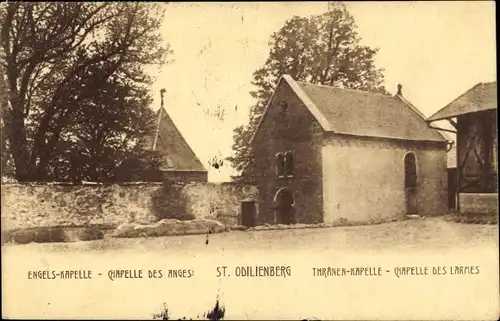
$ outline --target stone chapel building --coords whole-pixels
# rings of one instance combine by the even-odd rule
[[[425,117],[403,97],[400,85],[395,96],[297,82],[286,74],[280,78],[251,142],[255,158],[256,179],[259,192],[259,223],[277,224],[334,222],[343,220],[362,222],[399,217],[409,214],[441,214],[447,212],[447,140],[440,132],[427,126]]]

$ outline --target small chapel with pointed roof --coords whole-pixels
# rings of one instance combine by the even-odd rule
[[[255,161],[256,181],[259,191],[259,223],[282,224],[304,223],[371,222],[401,217],[411,214],[444,214],[447,210],[447,148],[449,143],[442,133],[428,126],[424,115],[404,97],[400,85],[395,96],[319,85],[296,81],[287,74],[280,78],[251,142]]]
[[[185,139],[163,106],[163,92],[162,95],[162,103],[160,108],[157,112],[157,121],[154,132],[150,137],[148,147],[150,149],[160,152],[162,162],[160,168],[162,174],[164,179],[169,179],[178,180],[186,182],[206,182],[208,179],[208,172],[200,160]]]

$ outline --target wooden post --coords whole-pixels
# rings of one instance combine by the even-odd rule
[[[459,152],[460,148],[460,140],[459,138],[460,134],[460,130],[459,126],[460,122],[458,116],[457,118],[457,123],[456,130],[457,128],[456,139],[456,165],[457,171],[456,175],[457,175],[456,196],[456,214],[460,214],[460,183],[461,185],[460,176],[461,169],[460,154]]]

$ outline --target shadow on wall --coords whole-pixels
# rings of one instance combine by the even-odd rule
[[[163,184],[163,187],[153,192],[152,196],[151,208],[153,215],[155,215],[158,220],[167,219],[192,220],[196,218],[194,214],[190,213],[187,209],[187,199],[182,190],[182,186],[175,184]]]
[[[200,218],[217,220],[227,225],[233,226],[239,224],[243,201],[248,200],[258,200],[258,191],[256,187],[251,185],[232,183],[199,183],[186,185],[182,192],[185,195],[187,203],[187,212],[192,213],[195,217]]]
[[[213,184],[207,183],[185,184],[172,182],[164,183],[91,184],[65,185],[57,183],[47,184],[2,184],[2,230],[57,226],[72,227],[104,226],[111,228],[120,224],[133,222],[149,224],[162,219],[176,219],[180,220],[205,219],[218,220],[229,226],[237,224],[241,209],[241,200],[248,199],[257,199],[257,189],[251,186],[227,184]]]

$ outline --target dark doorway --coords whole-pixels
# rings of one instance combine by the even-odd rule
[[[417,173],[416,156],[412,153],[407,153],[404,158],[404,166],[405,178],[404,176],[406,206],[407,214],[418,214],[417,203],[417,186],[418,184]]]
[[[294,202],[293,196],[290,190],[286,189],[280,189],[277,193],[275,197],[276,211],[276,222],[279,224],[295,224]]]
[[[256,225],[256,206],[255,201],[242,201],[241,204],[241,225],[248,227],[252,227]]]

